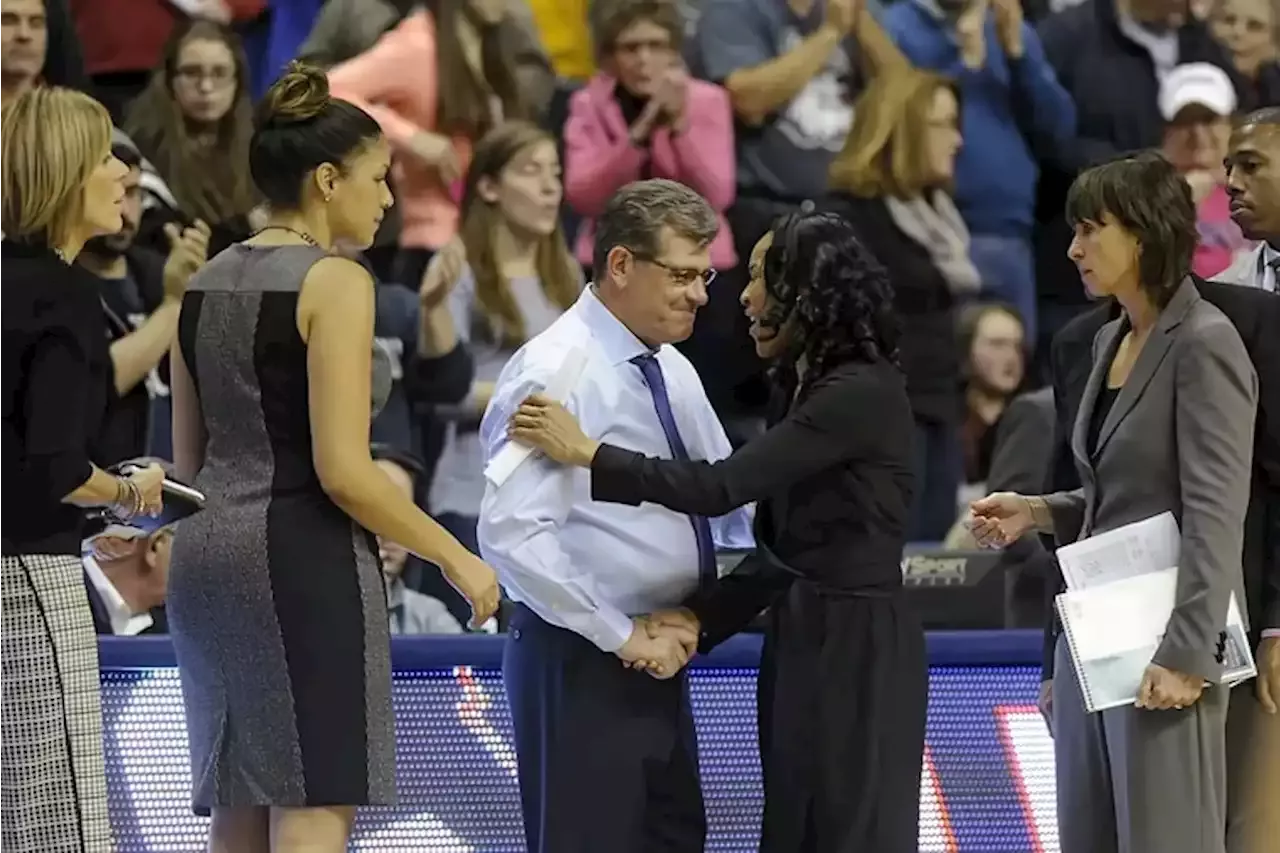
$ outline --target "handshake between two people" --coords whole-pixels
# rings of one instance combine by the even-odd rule
[[[625,666],[646,672],[654,678],[667,679],[676,675],[696,652],[700,631],[700,624],[696,615],[685,607],[656,611],[644,616],[634,617],[631,635],[616,653]]]

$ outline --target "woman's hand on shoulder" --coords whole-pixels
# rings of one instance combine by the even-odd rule
[[[590,467],[600,443],[587,437],[574,417],[560,404],[540,394],[533,394],[526,398],[513,415],[508,426],[508,434],[513,440],[542,451],[545,455],[561,464],[585,468]]]

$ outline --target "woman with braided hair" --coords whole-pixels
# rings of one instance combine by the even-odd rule
[[[912,492],[912,413],[897,355],[898,326],[888,276],[844,219],[830,213],[786,218],[756,244],[750,259],[750,280],[741,297],[758,355],[772,363],[777,405],[770,430],[718,463],[653,458],[589,439],[564,409],[542,397],[530,397],[511,420],[511,435],[562,463],[590,469],[593,499],[635,505],[646,502],[712,518],[755,501],[757,551],[684,608],[649,615],[650,633],[672,632],[692,650],[708,651],[772,605],[758,690],[759,725],[765,801],[761,851],[916,852],[919,784],[928,694],[923,628],[903,595],[900,565]]]

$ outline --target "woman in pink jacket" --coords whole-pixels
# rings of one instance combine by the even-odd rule
[[[408,14],[367,51],[329,70],[332,94],[362,108],[378,121],[394,152],[392,175],[401,222],[400,251],[392,271],[395,282],[417,289],[431,255],[455,236],[458,226],[458,203],[473,143],[504,120],[530,117],[538,108],[532,90],[539,88],[528,74],[519,74],[528,56],[504,48],[511,40],[506,31],[516,26],[508,0],[425,0],[410,3]]]
[[[573,209],[584,217],[575,252],[585,269],[591,264],[594,220],[610,197],[626,183],[647,178],[666,178],[682,182],[703,195],[720,215],[721,229],[711,247],[711,263],[724,270],[737,264],[733,241],[723,214],[734,200],[736,179],[732,112],[727,93],[719,86],[689,78],[678,56],[684,23],[673,0],[597,0],[592,7],[592,30],[601,69],[584,88],[573,95],[565,131],[565,197]]]

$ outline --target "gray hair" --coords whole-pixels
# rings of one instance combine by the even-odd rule
[[[651,21],[670,35],[672,49],[678,51],[682,48],[686,25],[676,0],[592,0],[589,12],[589,24],[598,59],[602,59],[615,51],[618,37],[626,30],[640,21]]]
[[[664,227],[669,228],[677,235],[703,246],[710,243],[719,230],[718,217],[707,201],[687,186],[668,179],[651,179],[626,184],[611,197],[597,223],[593,256],[593,265],[596,279],[602,278],[607,266],[607,254],[615,247],[624,247],[643,260],[656,260],[661,250],[661,234]]]

